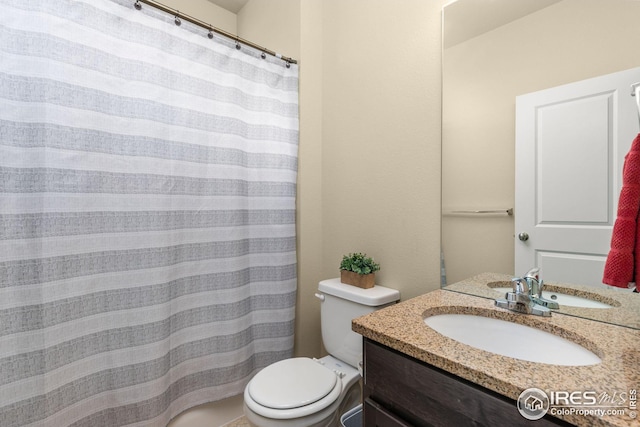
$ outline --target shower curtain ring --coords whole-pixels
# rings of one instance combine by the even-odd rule
[[[208,36],[209,39],[213,39],[214,35],[213,34],[212,29],[213,28],[209,27],[209,31],[207,36]]]
[[[236,49],[239,50],[241,49],[241,47],[240,43],[236,40]]]
[[[176,15],[174,20],[175,24],[175,25],[179,26],[181,25],[181,21],[179,17],[179,15]],[[178,11],[177,11],[178,13],[180,12]]]
[[[135,4],[134,5],[135,9],[140,10],[141,10],[142,7],[139,1],[140,0],[136,0]]]

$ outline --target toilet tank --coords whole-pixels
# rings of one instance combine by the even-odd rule
[[[321,300],[321,327],[323,344],[328,353],[336,358],[357,368],[362,359],[362,336],[352,331],[351,326],[352,319],[356,318],[395,303],[400,299],[400,291],[377,285],[369,289],[365,289],[350,285],[341,283],[339,278],[326,280],[320,281],[318,288],[319,292],[318,296]]]

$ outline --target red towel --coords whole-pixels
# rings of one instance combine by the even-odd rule
[[[639,215],[640,209],[640,133],[634,140],[628,153],[625,157],[623,168],[623,183],[619,199],[617,217],[613,229],[611,241],[611,248],[605,264],[603,279],[603,283],[613,286],[627,288],[630,281],[640,285],[640,219]]]

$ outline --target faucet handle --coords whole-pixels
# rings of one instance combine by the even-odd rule
[[[541,297],[542,294],[543,282],[539,277],[539,268],[534,267],[525,274],[524,278],[527,282],[529,286],[530,294],[536,297]]]
[[[533,278],[537,281],[539,281],[539,273],[540,269],[537,267],[533,267],[535,268],[532,268],[528,271],[527,272],[524,277],[527,278]]]

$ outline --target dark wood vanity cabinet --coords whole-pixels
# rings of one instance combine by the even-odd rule
[[[363,389],[364,427],[403,427],[408,426],[441,427],[486,426],[490,427],[515,426],[569,426],[570,424],[549,416],[537,421],[530,421],[520,416],[515,402],[484,388],[365,338],[364,343],[364,374]]]

